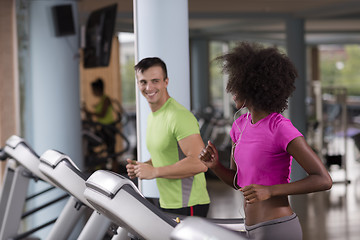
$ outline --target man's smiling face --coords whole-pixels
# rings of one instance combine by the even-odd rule
[[[153,112],[157,111],[167,100],[169,97],[167,90],[168,82],[168,78],[165,78],[165,74],[160,66],[154,66],[149,68],[142,72],[138,71],[136,73],[138,87],[142,94],[147,100]]]

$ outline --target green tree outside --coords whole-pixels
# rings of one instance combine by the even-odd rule
[[[360,96],[360,45],[346,45],[344,46],[339,46],[331,51],[320,51],[320,65],[321,79],[323,86],[343,86],[347,88],[349,95]]]
[[[125,109],[129,108],[133,108],[136,104],[136,96],[135,81],[134,62],[134,57],[130,58],[126,62],[121,65],[121,69],[122,89],[122,102],[123,106]]]
[[[349,45],[345,47],[346,57],[347,55],[347,57],[344,63],[344,67],[341,71],[341,75],[339,79],[340,82],[346,87],[347,87],[349,95],[360,95],[360,46],[358,45]]]

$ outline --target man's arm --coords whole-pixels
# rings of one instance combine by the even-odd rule
[[[182,159],[174,164],[166,166],[156,168],[148,164],[139,163],[134,167],[134,171],[137,177],[144,179],[162,178],[175,179],[190,177],[202,172],[207,172],[207,167],[202,163],[198,157],[200,153],[204,147],[204,144],[200,135],[201,134],[193,134],[183,139],[178,142],[180,147],[182,151],[186,157]]]

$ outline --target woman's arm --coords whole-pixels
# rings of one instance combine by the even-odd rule
[[[307,143],[303,137],[297,137],[288,144],[287,151],[303,168],[307,172],[308,176],[301,180],[287,184],[283,188],[274,186],[273,193],[276,195],[283,195],[302,194],[320,191],[327,190],[332,187],[332,180],[329,174],[321,160],[315,152],[311,148]]]
[[[234,179],[236,172],[236,166],[233,160],[233,153],[231,153],[231,160],[230,158],[231,164],[230,163],[231,168],[229,169],[227,168],[222,165],[218,158],[218,152],[215,146],[211,141],[208,141],[208,143],[207,147],[203,149],[199,156],[200,160],[209,168],[213,171],[215,175],[219,177],[223,182],[232,187],[236,189],[238,188],[234,186]]]
[[[332,180],[328,172],[320,159],[307,143],[303,137],[297,137],[288,144],[287,152],[292,155],[297,162],[301,165],[308,175],[303,179],[291,183],[269,186],[265,186],[253,184],[245,187],[240,190],[244,192],[245,199],[249,203],[264,200],[277,196],[283,196],[309,193],[327,190],[332,187]]]

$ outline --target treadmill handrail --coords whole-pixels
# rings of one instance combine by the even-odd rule
[[[12,148],[13,149],[15,149],[19,144],[23,144],[26,148],[28,148],[30,152],[38,158],[39,158],[39,155],[28,145],[24,139],[18,136],[14,135],[13,135],[6,141],[6,145]]]
[[[147,200],[138,189],[133,182],[126,178],[116,173],[106,170],[98,170],[91,175],[85,183],[88,188],[101,194],[111,199],[113,199],[120,190],[124,190],[135,198],[140,202],[147,208],[166,222],[173,227],[177,226],[177,222],[168,215]]]

